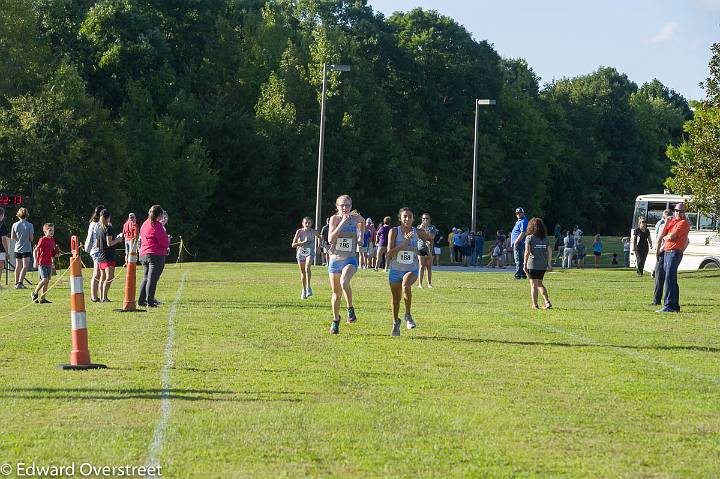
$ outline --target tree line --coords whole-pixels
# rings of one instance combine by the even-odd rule
[[[303,216],[314,216],[321,83],[323,63],[351,64],[353,71],[329,73],[326,124],[323,212],[330,213],[338,194],[349,193],[360,212],[377,220],[405,205],[430,213],[438,227],[468,226],[470,217],[475,98],[497,99],[497,105],[479,111],[478,223],[491,230],[509,225],[516,205],[552,224],[583,225],[585,231],[606,234],[625,233],[630,225],[635,195],[660,191],[672,168],[665,149],[683,142],[683,124],[694,117],[685,98],[656,80],[639,86],[614,68],[604,66],[589,74],[542,84],[526,60],[502,58],[488,41],[478,41],[456,21],[433,11],[415,10],[386,17],[359,0],[5,0],[0,17],[0,191],[31,195],[32,219],[55,222],[60,237],[83,232],[94,205],[103,203],[118,217],[132,210],[142,218],[150,205],[160,203],[170,214],[169,232],[182,235],[199,257],[234,260],[288,257],[289,241]]]

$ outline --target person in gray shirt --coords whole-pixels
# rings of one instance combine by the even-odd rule
[[[29,271],[32,257],[32,244],[34,237],[34,226],[27,220],[29,213],[25,207],[20,207],[16,215],[19,221],[12,225],[11,234],[11,239],[15,241],[14,250],[16,262],[15,271],[15,289],[25,289],[24,282],[26,274]]]
[[[434,240],[439,233],[436,227],[430,223],[430,217],[429,213],[423,213],[421,217],[422,223],[417,229],[425,231],[429,234],[433,241],[425,241],[422,237],[418,237],[417,248],[418,246],[418,255],[420,263],[419,270],[419,278],[418,287],[423,289],[423,281],[426,271],[427,273],[427,287],[432,289],[432,267],[434,251]]]
[[[547,236],[547,229],[541,218],[533,218],[528,222],[527,235],[525,241],[526,247],[525,247],[523,268],[529,279],[531,292],[532,309],[538,309],[538,300],[538,290],[544,299],[544,308],[548,309],[552,307],[549,298],[547,290],[543,283],[543,279],[546,271],[552,271],[552,253]]]

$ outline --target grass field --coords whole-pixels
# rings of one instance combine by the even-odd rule
[[[436,273],[434,290],[413,290],[417,330],[390,338],[389,292],[385,274],[362,270],[353,282],[359,323],[341,326],[340,336],[329,336],[329,288],[321,267],[314,270],[314,298],[300,301],[296,268],[291,264],[187,264],[166,269],[158,294],[164,306],[146,313],[126,315],[110,312],[118,303],[88,306],[91,359],[107,364],[110,369],[84,372],[60,371],[54,366],[67,361],[70,349],[69,288],[64,278],[48,296],[53,305],[33,305],[16,315],[6,316],[29,303],[29,292],[3,289],[0,298],[0,463],[51,465],[87,462],[97,465],[143,465],[156,456],[166,478],[289,477],[720,477],[720,340],[718,304],[720,285],[717,272],[681,274],[681,314],[659,316],[649,304],[653,280],[618,269],[560,271],[546,277],[555,310],[530,311],[527,283],[513,280],[510,273]],[[122,287],[118,283],[110,295],[120,301]]]

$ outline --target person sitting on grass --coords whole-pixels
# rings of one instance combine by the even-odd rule
[[[543,221],[539,218],[532,218],[528,223],[523,260],[523,269],[530,281],[531,305],[532,309],[538,309],[538,290],[544,299],[544,308],[549,310],[552,306],[549,299],[547,289],[542,282],[546,271],[552,271],[552,252],[550,248],[550,244],[547,238],[547,231]]]
[[[34,251],[34,263],[39,272],[40,280],[37,285],[31,296],[33,302],[43,304],[51,304],[45,297],[52,272],[53,257],[59,257],[59,252],[54,239],[54,225],[50,223],[46,223],[43,227],[44,235],[39,241]]]

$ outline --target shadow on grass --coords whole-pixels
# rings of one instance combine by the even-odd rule
[[[434,336],[411,336],[410,340],[433,341],[463,342],[479,344],[497,344],[517,346],[546,346],[555,347],[578,348],[592,347],[595,348],[610,348],[640,350],[677,351],[694,351],[716,353],[720,353],[720,348],[706,346],[690,345],[669,345],[647,346],[625,345],[576,343],[554,342],[528,341],[514,341],[479,338],[465,338]],[[371,335],[379,337],[388,337],[381,335]]]
[[[185,401],[238,402],[302,402],[305,396],[312,394],[307,392],[273,391],[243,391],[239,392],[219,390],[185,389],[170,389],[166,391],[159,389],[117,389],[95,388],[16,388],[0,390],[0,398],[42,400],[60,400],[64,401],[81,400],[132,400],[143,399],[154,400],[165,399]]]
[[[295,301],[277,301],[273,302],[244,300],[187,300],[182,303],[198,308],[219,309],[272,309],[285,308],[296,309],[299,307],[311,309],[329,309],[329,305],[325,302]]]

